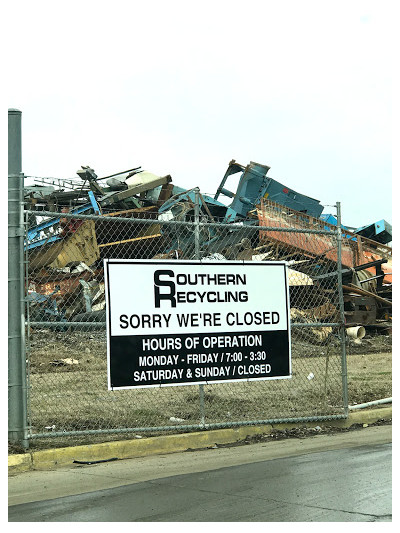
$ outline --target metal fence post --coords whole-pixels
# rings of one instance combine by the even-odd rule
[[[346,346],[346,333],[345,326],[344,303],[343,293],[342,274],[342,239],[341,216],[341,206],[340,202],[336,202],[337,218],[337,233],[338,251],[337,255],[338,283],[338,292],[339,302],[340,320],[341,324],[339,328],[339,332],[341,347],[341,359],[342,381],[342,391],[345,414],[348,417],[348,392],[347,369]]]
[[[23,185],[21,139],[21,111],[9,108],[8,113],[8,437],[10,442],[21,444],[24,448],[28,448],[27,427],[27,389],[25,337],[24,270],[24,250],[23,246],[24,235],[23,212]]]
[[[200,190],[197,186],[194,190],[195,194],[195,259],[198,260],[200,259],[200,225],[199,227],[200,219]],[[205,425],[205,412],[204,389],[204,385],[199,385],[199,390],[200,412],[200,425],[203,426]]]
[[[195,194],[195,208],[194,206],[195,212],[195,259],[198,260],[200,259],[200,229],[199,225],[200,221],[200,190],[197,186],[194,190]]]

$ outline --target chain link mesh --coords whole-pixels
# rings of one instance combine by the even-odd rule
[[[228,225],[202,208],[197,216],[193,205],[183,202],[174,206],[174,211],[160,214],[155,206],[115,212],[103,212],[101,216],[57,214],[58,219],[51,219],[51,213],[26,211],[26,333],[29,368],[29,417],[31,438],[97,432],[157,431],[240,424],[270,420],[340,416],[344,414],[342,359],[343,342],[340,335],[340,307],[337,270],[338,242],[336,230],[322,222],[311,225],[309,218],[265,202],[245,220]],[[250,381],[108,391],[103,258],[235,260],[258,261],[287,260],[289,281],[292,351],[292,379]],[[343,257],[352,252],[350,243],[345,243]],[[140,279],[133,279],[132,284],[140,284]]]

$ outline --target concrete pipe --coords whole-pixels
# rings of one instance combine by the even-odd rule
[[[346,328],[346,332],[349,337],[353,339],[361,339],[365,337],[366,332],[364,327],[362,326],[354,326],[356,327],[352,327]]]

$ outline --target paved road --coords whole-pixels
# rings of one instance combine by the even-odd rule
[[[366,444],[358,446],[353,443],[343,448],[309,453],[298,450],[302,454],[252,462],[159,478],[160,474],[154,475],[152,480],[147,473],[147,480],[99,490],[52,499],[9,506],[9,521],[24,522],[38,521],[161,522],[241,522],[296,522],[327,521],[352,522],[391,521],[391,443]],[[234,449],[236,456],[246,454],[253,445]],[[207,451],[186,453],[185,457],[195,457],[198,453],[206,456]],[[119,462],[108,463],[109,475]]]

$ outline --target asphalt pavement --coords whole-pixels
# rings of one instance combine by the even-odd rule
[[[220,448],[171,454],[84,466],[77,465],[52,472],[27,472],[9,478],[9,522],[59,521],[76,522],[333,522],[390,522],[392,514],[391,426],[378,426],[336,434],[253,444],[229,448]]]

